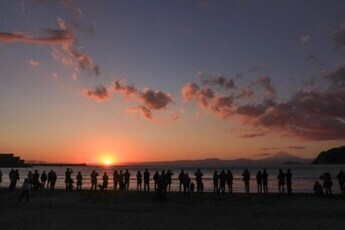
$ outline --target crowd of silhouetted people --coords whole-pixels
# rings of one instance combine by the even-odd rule
[[[29,190],[40,190],[47,189],[54,190],[57,179],[56,172],[52,170],[47,173],[44,170],[40,175],[37,169],[33,173],[29,171],[22,185],[22,191],[19,201],[24,197],[29,201]],[[178,175],[179,191],[187,195],[194,192],[201,193],[204,191],[203,174],[199,168],[194,174],[195,184],[192,180],[188,173],[182,169]],[[220,174],[216,169],[213,174],[213,193],[222,194],[233,192],[233,183],[234,177],[231,170],[221,170]],[[157,170],[152,177],[154,186],[153,190],[156,191],[158,198],[163,200],[166,199],[166,194],[171,188],[173,172],[170,170],[163,170],[159,173]],[[316,180],[313,188],[314,194],[318,196],[325,195],[331,197],[333,196],[332,190],[333,184],[330,172],[325,172],[320,177],[322,184]],[[124,172],[121,170],[113,170],[113,190],[128,191],[130,184],[130,173],[127,168]],[[292,173],[289,168],[285,172],[279,168],[277,179],[278,190],[281,194],[285,193],[292,194]],[[91,183],[91,190],[104,192],[108,190],[109,180],[110,179],[105,171],[101,178],[101,182],[98,181],[99,174],[94,169],[90,175]],[[143,172],[137,170],[136,177],[136,191],[150,192],[151,175],[147,168]],[[266,169],[256,171],[256,177],[257,193],[268,194],[268,179],[269,175]],[[72,168],[67,168],[65,172],[65,187],[66,191],[72,191],[74,187],[73,172]],[[10,181],[9,190],[16,190],[17,182],[21,179],[18,170],[11,169],[9,173],[9,177]],[[245,169],[242,175],[245,193],[250,193],[250,182],[251,176],[249,170]],[[345,196],[345,174],[342,169],[336,177],[338,181],[340,189]],[[75,177],[76,183],[76,190],[81,191],[84,178],[80,170]],[[0,184],[1,186],[3,176],[0,169]],[[142,182],[145,185],[142,187]]]

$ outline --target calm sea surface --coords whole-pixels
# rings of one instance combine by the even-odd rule
[[[131,175],[130,186],[130,190],[136,190],[136,174],[139,169],[142,173],[145,168],[148,168],[151,175],[151,190],[153,187],[153,182],[152,178],[156,170],[172,170],[174,174],[171,189],[173,191],[178,191],[179,188],[178,175],[181,169],[188,173],[195,184],[195,178],[194,174],[198,168],[185,168],[181,167],[177,168],[172,168],[156,166],[125,166],[113,167],[91,166],[84,166],[80,167],[71,167],[73,171],[72,177],[76,182],[75,178],[79,170],[83,176],[83,189],[90,189],[90,173],[95,169],[99,174],[98,184],[102,182],[102,176],[106,171],[110,178],[109,183],[109,188],[112,188],[113,184],[112,176],[114,169],[121,170],[129,169]],[[328,171],[332,176],[333,184],[334,182],[333,191],[336,193],[340,193],[339,185],[336,179],[336,176],[342,168],[345,172],[345,165],[331,165],[327,166],[309,165],[304,165],[302,166],[289,166],[293,175],[292,186],[293,192],[306,193],[312,193],[313,184],[316,180],[320,181],[320,175]],[[213,191],[212,177],[215,170],[219,172],[223,169],[229,169],[233,172],[234,178],[233,188],[235,192],[244,193],[244,186],[241,175],[246,167],[231,167],[229,168],[200,168],[204,175],[203,180],[206,193],[207,192]],[[17,187],[22,185],[24,179],[27,175],[29,171],[33,172],[36,168],[40,174],[45,170],[47,172],[51,170],[56,171],[58,177],[57,179],[56,188],[64,188],[64,172],[66,171],[66,167],[54,167],[39,166],[31,168],[19,168],[20,180],[17,184]],[[269,180],[268,182],[269,192],[276,193],[278,192],[277,183],[278,167],[266,167],[267,171],[269,174]],[[256,192],[256,181],[255,177],[258,170],[262,170],[262,168],[252,167],[253,168],[248,168],[251,174],[250,188],[252,192]],[[1,168],[3,175],[3,181],[0,187],[9,187],[9,176],[10,168]],[[288,167],[281,167],[285,172]]]

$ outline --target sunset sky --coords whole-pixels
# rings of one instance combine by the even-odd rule
[[[51,162],[75,162],[98,163],[108,159],[114,163],[214,158],[228,159],[245,158],[258,159],[262,156],[282,151],[308,158],[314,158],[319,152],[345,144],[345,1],[336,0],[328,1],[226,0],[222,1],[192,0],[120,0],[13,0],[1,2],[0,13],[0,152],[12,152],[26,160],[35,160]]]

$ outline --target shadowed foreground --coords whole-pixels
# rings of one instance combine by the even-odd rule
[[[30,203],[23,201],[18,204],[19,191],[11,192],[0,190],[0,223],[1,229],[266,229],[345,229],[345,199],[341,197],[330,198],[316,197],[310,194],[295,194],[291,196],[275,194],[264,195],[252,194],[215,195],[210,193],[194,194],[188,197],[178,193],[167,193],[167,201],[162,202],[157,201],[153,192],[147,194],[134,192],[123,193],[110,191],[106,194],[97,193],[86,191],[69,193],[64,191],[44,191],[32,192]]]

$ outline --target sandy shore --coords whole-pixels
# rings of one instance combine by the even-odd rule
[[[52,191],[43,191],[31,192],[31,199],[29,203],[17,201],[20,191],[10,192],[2,188],[0,192],[0,229],[7,229],[191,229],[290,229],[345,229],[345,198],[338,196],[333,198],[315,197],[311,194],[295,194],[290,196],[275,194],[264,195],[254,194],[234,194],[218,195],[209,193],[199,194],[193,194],[188,197],[178,193],[168,193],[166,202],[157,201],[155,193],[115,192],[109,191],[105,194],[86,191],[78,192]]]

